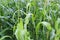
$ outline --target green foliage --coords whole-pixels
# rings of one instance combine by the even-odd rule
[[[60,0],[0,0],[0,40],[60,40]]]

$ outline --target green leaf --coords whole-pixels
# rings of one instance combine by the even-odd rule
[[[45,27],[46,25],[46,27],[50,32],[52,29],[51,24],[47,22],[43,21],[45,22],[41,22]]]

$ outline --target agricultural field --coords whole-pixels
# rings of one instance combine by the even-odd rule
[[[60,0],[0,0],[0,40],[60,40]]]

